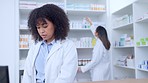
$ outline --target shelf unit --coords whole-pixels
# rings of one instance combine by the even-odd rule
[[[148,55],[147,57],[148,51],[148,40],[147,42],[148,35],[147,30],[148,32],[148,9],[148,1],[146,0],[137,0],[131,4],[113,13],[112,14],[112,52],[112,61],[113,75],[113,79],[119,79],[138,78],[148,78],[148,69],[145,68],[148,67],[148,66],[145,62],[145,65],[144,62],[148,61]],[[127,66],[122,64],[118,65],[117,66],[119,60],[123,60],[126,62],[123,64],[127,64],[126,60],[127,56],[129,53],[134,55],[133,64],[133,66]],[[131,39],[133,38],[133,44],[127,45],[126,44],[127,41],[124,41],[124,45],[120,44],[122,43],[121,39],[123,35],[123,34],[127,34],[123,36],[132,36]],[[119,41],[120,39],[120,43],[119,45]],[[128,16],[130,17],[127,17]],[[143,67],[144,66],[146,67]]]
[[[27,35],[25,34],[30,35],[28,28],[27,27],[27,21],[29,13],[35,8],[47,3],[53,3],[58,5],[63,8],[68,16],[70,23],[72,22],[81,24],[82,25],[70,27],[70,31],[68,37],[69,39],[74,38],[75,38],[78,40],[79,40],[84,37],[85,38],[94,38],[94,36],[90,28],[84,28],[82,24],[83,19],[86,17],[90,17],[95,24],[97,24],[101,25],[106,26],[106,22],[107,16],[106,12],[107,6],[106,8],[107,0],[91,0],[93,1],[88,0],[82,1],[84,0],[78,1],[80,0],[35,0],[37,1],[31,0],[19,0],[20,7],[19,8],[19,35]],[[25,58],[27,57],[27,54],[30,46],[32,42],[31,37],[29,35],[29,38],[30,38],[28,42],[30,42],[31,41],[27,47],[19,46],[21,47],[19,50],[19,70],[19,82],[21,83],[21,79],[23,74]],[[90,59],[92,54],[93,46],[91,45],[85,46],[75,45],[77,46],[78,56],[79,59]],[[81,82],[90,81],[90,76],[89,72],[83,74],[79,72],[78,71],[76,78],[78,82]],[[26,4],[30,6],[23,5]],[[22,40],[20,36],[20,41]]]
[[[148,38],[148,32],[147,34],[148,28],[148,9],[147,11],[148,7],[148,1],[146,0],[139,0],[133,4],[134,9],[133,13],[134,11],[134,19],[135,23],[134,25],[136,38],[135,36],[135,43],[136,47],[135,49],[136,53],[136,57],[134,58],[136,58],[136,62],[135,62],[137,70],[136,71],[136,78],[148,78],[148,69],[144,68],[139,68],[139,64],[140,65],[145,61],[143,60],[148,60],[148,55],[147,57],[148,53],[148,41],[146,42],[147,44],[145,45],[141,45],[141,44],[138,46],[136,45],[138,41],[139,42],[141,39],[142,38]]]
[[[107,0],[84,0],[86,1],[80,0],[82,1],[74,0],[67,0],[67,13],[68,17],[70,20],[70,22],[77,23],[77,22],[84,23],[82,22],[84,18],[85,17],[89,17],[91,18],[93,22],[98,22],[98,24],[105,25],[105,27],[107,17],[106,10],[99,10],[101,11],[95,10],[87,10],[87,8],[85,9],[77,9],[76,7],[72,8],[71,7],[72,3],[80,5],[79,4],[87,5],[85,6],[92,4],[102,4],[106,6]],[[89,29],[91,28],[80,28],[84,25],[78,26],[73,25],[75,26],[74,27],[70,27],[71,29],[69,33],[68,39],[69,38],[77,38],[77,40],[81,40],[81,38],[87,38],[85,37],[94,38],[93,32]],[[80,46],[77,51],[78,51],[78,59],[80,60],[87,59],[85,60],[90,60],[91,58],[93,47],[91,46],[86,48],[82,46],[82,47]],[[78,72],[76,78],[78,82],[84,82],[89,81],[91,80],[90,76],[90,72],[82,73],[83,72]]]

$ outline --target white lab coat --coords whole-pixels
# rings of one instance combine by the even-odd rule
[[[73,83],[77,70],[78,63],[77,54],[76,48],[73,42],[69,40],[64,40],[62,41],[57,41],[54,43],[46,60],[45,67],[45,83]],[[39,51],[39,50],[41,43],[41,42],[36,43],[38,44],[33,45],[31,49],[29,50],[25,65],[24,75],[23,78],[22,83],[36,83],[36,78],[35,63],[36,57]]]
[[[92,81],[98,81],[107,80],[111,79],[111,76],[110,73],[111,75],[110,70],[111,70],[110,67],[110,57],[107,50],[105,48],[103,44],[100,39],[97,39],[96,44],[94,47],[93,52],[92,59],[89,63],[84,66],[81,67],[81,69],[83,73],[89,70],[90,70],[91,74],[91,77]]]

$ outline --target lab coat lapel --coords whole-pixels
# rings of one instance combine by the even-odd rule
[[[46,59],[47,62],[49,60],[47,59],[51,59],[50,58],[62,45],[61,46],[62,41],[56,41],[53,45]]]
[[[32,68],[34,68],[35,60],[37,56],[42,42],[38,42],[35,48],[34,49],[33,60],[32,64]]]

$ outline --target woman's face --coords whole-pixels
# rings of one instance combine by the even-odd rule
[[[48,43],[50,43],[53,39],[54,41],[54,29],[55,31],[53,23],[49,21],[46,19],[44,20],[47,22],[39,21],[38,23],[36,27],[37,27],[37,30],[39,34],[42,38],[44,40]]]
[[[94,33],[97,38],[98,38],[98,32],[94,31],[96,32]]]

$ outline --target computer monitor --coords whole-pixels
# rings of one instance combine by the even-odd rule
[[[9,83],[9,73],[8,66],[0,66],[0,83]]]

